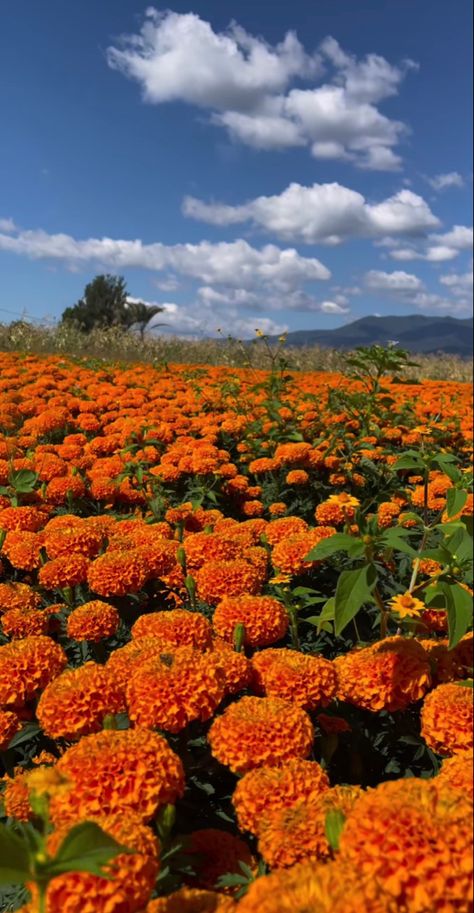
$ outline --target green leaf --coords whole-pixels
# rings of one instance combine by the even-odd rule
[[[9,477],[9,482],[16,491],[20,493],[28,493],[33,490],[38,479],[38,475],[32,470],[22,469],[11,473]]]
[[[130,849],[120,844],[113,838],[104,832],[95,822],[86,821],[77,825],[70,830],[62,842],[54,859],[44,869],[44,874],[51,878],[59,874],[71,871],[85,871],[105,877],[109,877],[103,870],[103,866],[120,853],[133,853]]]
[[[403,455],[393,464],[392,469],[396,471],[401,470],[411,470],[409,469],[424,471],[424,465],[422,460],[416,452],[408,452]]]
[[[335,850],[339,849],[340,838],[345,825],[346,818],[343,812],[339,809],[334,808],[329,810],[326,814],[325,823],[325,834],[331,849]]]
[[[464,687],[468,688],[473,689],[474,685],[474,681],[471,679],[464,681],[457,681],[452,684],[454,684],[458,685],[460,687]]]
[[[30,863],[30,856],[26,842],[13,831],[10,827],[0,824],[0,884],[22,884],[31,878]]]
[[[466,504],[468,495],[466,491],[453,488],[447,490],[447,495],[446,499],[447,503],[447,513],[449,519],[460,512]]]
[[[34,722],[28,722],[13,736],[8,746],[9,749],[15,748],[22,744],[31,740],[41,732],[40,726]]]
[[[308,618],[302,618],[301,620],[317,627],[319,633],[323,624],[329,621],[333,621],[335,617],[335,598],[332,597],[327,600],[319,616],[312,616]]]
[[[347,625],[358,612],[364,603],[374,603],[372,592],[377,580],[377,574],[373,565],[366,565],[351,571],[343,571],[338,580],[335,597],[335,632],[338,637]]]
[[[328,538],[321,540],[308,554],[304,559],[309,561],[320,560],[324,560],[339,551],[346,551],[353,546],[355,542],[359,542],[362,546],[362,551],[364,547],[363,543],[348,534],[342,533],[338,533]]]
[[[381,538],[381,541],[386,548],[390,548],[415,557],[417,554],[416,550],[406,541],[406,531],[402,531],[401,528],[397,528],[393,527],[386,530]]]
[[[458,584],[449,584],[443,581],[439,581],[432,589],[434,592],[443,593],[448,618],[449,640],[449,649],[453,649],[456,646],[472,624],[473,614],[473,603],[472,598],[469,593]]]

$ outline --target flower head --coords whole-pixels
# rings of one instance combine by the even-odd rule
[[[338,694],[341,699],[364,709],[375,711],[385,709],[391,712],[405,709],[411,703],[420,700],[431,685],[431,673],[429,659],[421,644],[414,640],[396,636],[387,638],[368,647],[354,650],[335,659],[334,663],[338,674],[339,686]]]
[[[337,674],[334,664],[319,656],[301,653],[293,650],[283,648],[263,650],[254,656],[252,662],[254,673],[254,684],[258,691],[270,697],[278,697],[297,704],[307,710],[312,710],[320,706],[327,706],[336,694],[337,688]]]
[[[218,635],[232,643],[235,628],[237,624],[244,624],[244,643],[252,647],[269,645],[281,639],[287,632],[289,623],[288,614],[284,605],[276,599],[269,596],[253,596],[245,594],[241,596],[228,596],[223,598],[216,607],[213,618],[213,626]]]
[[[124,709],[123,695],[109,670],[93,662],[88,662],[78,668],[65,670],[45,688],[38,703],[37,718],[45,734],[52,738],[64,738],[75,742],[82,736],[101,731],[105,716],[118,713]]]
[[[68,617],[67,624],[67,635],[77,641],[99,642],[103,639],[113,636],[116,632],[120,622],[120,617],[115,607],[108,603],[98,600],[93,600],[83,604],[72,611]]]
[[[249,771],[240,779],[233,794],[232,801],[237,817],[239,828],[258,835],[262,820],[273,811],[278,809],[289,808],[301,801],[310,802],[319,797],[321,793],[329,789],[329,779],[317,762],[292,758],[281,767],[263,766]]]
[[[473,712],[472,687],[466,687],[456,683],[448,683],[440,685],[427,695],[424,701],[421,713],[421,734],[431,749],[442,755],[450,755],[473,748]]]

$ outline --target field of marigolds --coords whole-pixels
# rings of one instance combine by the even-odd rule
[[[290,373],[278,358],[269,371],[186,365],[117,364],[0,352],[0,748],[1,752],[0,909],[36,913],[469,913],[472,909],[472,476],[471,388],[468,384],[413,379],[405,352],[375,347],[348,357],[346,374]]]

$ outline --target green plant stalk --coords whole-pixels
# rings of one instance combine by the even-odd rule
[[[292,644],[294,649],[300,651],[301,647],[299,636],[298,625],[298,610],[293,606],[287,606],[287,609],[290,621],[290,633]]]

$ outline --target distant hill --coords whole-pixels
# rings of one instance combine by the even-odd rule
[[[473,318],[461,319],[449,317],[432,317],[416,314],[407,316],[389,316],[383,317],[367,316],[333,330],[304,330],[287,333],[287,345],[293,346],[317,345],[325,348],[348,349],[375,344],[387,345],[391,341],[396,341],[397,345],[413,353],[426,354],[441,352],[464,357],[473,357],[473,341],[472,336]]]

